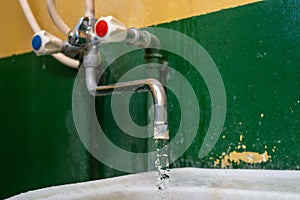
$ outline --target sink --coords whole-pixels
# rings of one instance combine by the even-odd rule
[[[206,200],[251,200],[255,199],[264,200],[300,200],[300,171],[280,170],[252,170],[230,169],[212,169],[190,168],[178,168],[170,170],[170,195],[172,200],[197,200],[201,199]],[[142,173],[94,181],[45,188],[20,194],[9,198],[9,200],[55,200],[111,200],[155,200],[156,196],[155,177],[155,172]]]

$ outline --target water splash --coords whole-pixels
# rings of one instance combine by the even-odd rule
[[[155,162],[155,166],[157,170],[156,175],[156,185],[158,189],[157,191],[156,200],[169,200],[169,179],[170,173],[169,166],[168,153],[169,155],[168,149],[168,145],[167,147],[168,140],[155,140],[156,147],[157,153],[157,158]]]

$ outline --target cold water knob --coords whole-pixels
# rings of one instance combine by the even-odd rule
[[[63,43],[62,40],[53,35],[49,33],[44,30],[42,30],[34,35],[32,39],[32,47],[34,51],[38,56],[43,55],[48,55],[61,52]]]

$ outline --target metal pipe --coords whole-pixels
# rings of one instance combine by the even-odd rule
[[[135,46],[143,48],[153,48],[160,49],[161,47],[160,41],[159,40],[156,36],[152,34],[147,31],[144,31],[139,29],[133,28],[131,28],[127,30],[127,36],[125,40],[126,43],[130,46]]]
[[[167,104],[167,99],[165,91],[163,87],[160,82],[154,79],[143,79],[141,80],[131,81],[127,82],[123,82],[115,84],[101,86],[97,86],[96,91],[96,96],[105,96],[115,94],[120,94],[126,92],[142,92],[149,91],[152,95],[153,100],[154,104],[154,139],[160,139],[165,140],[169,139],[168,121]]]

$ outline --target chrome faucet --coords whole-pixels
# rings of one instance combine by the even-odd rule
[[[68,37],[68,41],[71,45],[81,47],[88,46],[90,42],[88,41],[92,41],[93,33],[93,28],[97,20],[96,18],[90,17],[81,17],[75,28],[69,32]]]
[[[40,47],[38,41],[34,42],[33,48],[37,55],[42,55],[61,52],[70,57],[82,60],[82,65],[85,69],[86,86],[90,94],[96,96],[103,96],[115,94],[120,94],[126,92],[150,92],[152,96],[154,104],[154,139],[169,140],[168,120],[167,103],[167,99],[164,87],[157,79],[147,79],[137,80],[108,85],[97,85],[96,70],[101,65],[101,56],[97,47],[111,43],[120,42],[124,42],[131,46],[134,46],[144,48],[146,52],[145,58],[153,58],[157,59],[166,65],[161,54],[159,53],[160,45],[159,39],[154,35],[148,32],[133,28],[128,29],[118,20],[110,16],[106,17],[101,17],[98,21],[92,17],[82,17],[74,29],[68,33],[68,42],[59,42],[58,48],[47,51],[42,47],[48,45],[43,43]],[[34,35],[34,39],[40,39],[42,42],[45,41],[51,44],[51,40],[57,42],[58,39],[53,36],[49,39],[43,39],[44,35],[38,33]]]

